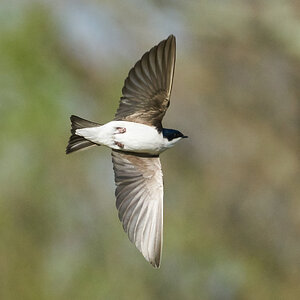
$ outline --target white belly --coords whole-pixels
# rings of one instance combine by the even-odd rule
[[[76,132],[77,135],[82,136],[91,141],[100,145],[104,145],[112,149],[143,153],[157,154],[165,150],[163,137],[162,133],[158,133],[158,131],[153,127],[138,123],[123,121],[112,121],[108,123],[99,127],[94,127],[81,129],[77,129]],[[126,128],[126,133],[119,133],[117,127]]]

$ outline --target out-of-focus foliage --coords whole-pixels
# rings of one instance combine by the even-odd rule
[[[233,1],[32,1],[0,1],[0,299],[279,299],[300,299],[300,175],[299,171],[300,137],[300,7],[296,0]],[[122,231],[115,208],[113,175],[109,149],[97,148],[67,156],[64,151],[69,135],[69,115],[74,114],[99,122],[109,122],[117,107],[123,82],[129,69],[143,53],[171,33],[177,36],[177,63],[171,105],[165,119],[165,126],[178,129],[191,137],[161,156],[165,176],[164,243],[162,266],[158,271],[147,264]]]

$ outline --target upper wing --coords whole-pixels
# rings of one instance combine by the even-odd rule
[[[141,155],[137,155],[113,150],[112,155],[113,167],[115,175],[116,191],[115,190],[116,200],[116,205],[119,212],[119,218],[123,225],[124,230],[128,235],[131,242],[134,243],[139,250],[150,263],[155,267],[160,267],[162,243],[163,215],[163,184],[161,166],[159,157],[149,157]]]
[[[176,41],[174,36],[170,35],[166,40],[161,41],[158,45],[153,47],[150,51],[146,52],[130,71],[124,85],[122,91],[123,97],[121,97],[119,107],[115,116],[115,120],[119,120],[132,121],[154,126],[161,130],[162,128],[161,122],[169,105],[171,91],[175,66],[176,50]]]

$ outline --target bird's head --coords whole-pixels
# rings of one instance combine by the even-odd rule
[[[173,146],[179,141],[184,138],[185,138],[189,137],[184,135],[184,134],[177,130],[171,129],[165,129],[165,127],[162,131],[163,136],[165,141],[166,148],[169,148]]]

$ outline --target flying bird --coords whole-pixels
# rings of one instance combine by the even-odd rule
[[[163,177],[159,154],[172,147],[180,140],[187,137],[178,130],[162,128],[162,120],[169,106],[175,66],[176,52],[176,38],[171,35],[146,52],[130,71],[125,81],[118,109],[113,120],[103,125],[83,119],[74,115],[70,116],[71,124],[71,135],[66,150],[67,154],[97,145],[106,146],[112,149],[112,158],[116,188],[115,193],[119,219],[130,240],[150,263],[156,268],[160,267],[163,235]]]

